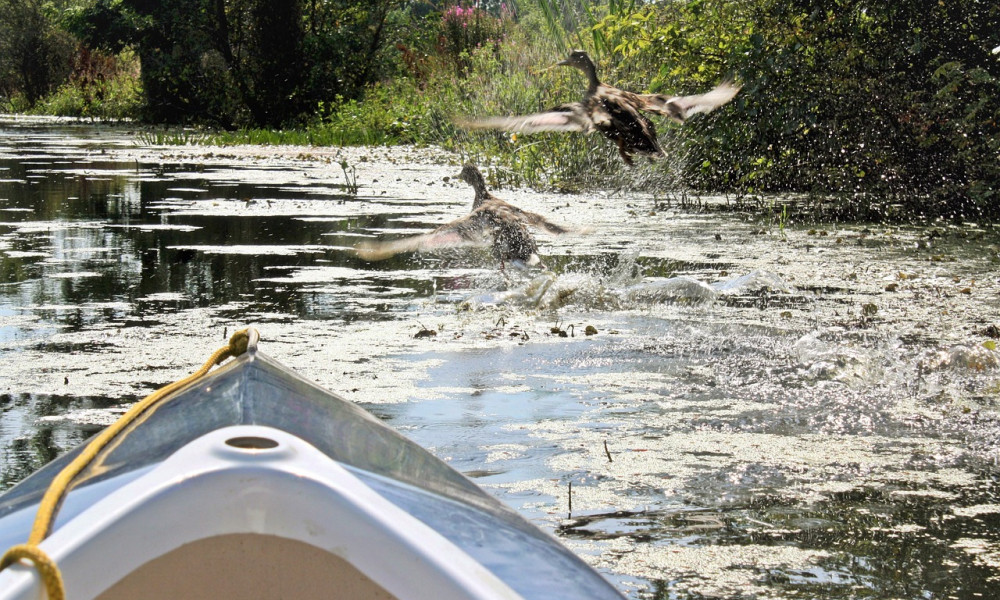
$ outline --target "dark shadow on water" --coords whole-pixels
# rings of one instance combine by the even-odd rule
[[[36,394],[0,394],[0,455],[4,456],[0,464],[0,491],[13,485],[56,457],[78,445],[102,429],[105,425],[72,418],[73,411],[104,410],[138,399],[134,398],[125,399],[96,396],[83,396]],[[45,420],[37,421],[39,416],[48,416]]]
[[[993,586],[997,571],[978,557],[1000,542],[1000,512],[964,513],[961,508],[994,503],[999,489],[995,481],[983,480],[981,489],[971,496],[967,490],[956,490],[957,499],[921,494],[921,490],[870,490],[832,495],[810,507],[773,502],[770,506],[728,507],[722,510],[680,508],[673,510],[591,512],[566,519],[555,530],[560,537],[584,540],[608,540],[623,537],[670,552],[670,547],[711,549],[735,546],[789,546],[822,553],[813,566],[805,570],[747,564],[736,567],[750,570],[760,584],[783,597],[840,600],[862,598],[955,598],[973,600],[990,596],[982,594]],[[699,572],[686,572],[679,562],[673,578],[652,581],[654,599],[692,599],[705,597],[685,590],[684,580],[697,580]]]

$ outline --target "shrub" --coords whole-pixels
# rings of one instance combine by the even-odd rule
[[[500,16],[496,17],[484,10],[473,7],[464,7],[458,4],[452,6],[441,13],[440,30],[438,38],[438,53],[451,61],[461,73],[470,67],[469,54],[485,47],[497,51],[506,34],[505,30],[513,14],[505,2],[500,4]]]
[[[54,115],[93,118],[108,120],[133,119],[139,112],[142,102],[142,94],[138,71],[138,63],[132,52],[126,52],[119,58],[99,52],[92,52],[82,47],[78,51],[69,81],[37,103],[31,112]]]

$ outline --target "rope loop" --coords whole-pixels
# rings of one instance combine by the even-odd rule
[[[250,344],[250,328],[236,331],[230,338],[228,347],[229,351],[228,357],[232,357],[234,358],[246,353]]]
[[[63,580],[57,564],[38,546],[30,544],[23,544],[10,547],[0,560],[0,571],[20,560],[29,560],[38,572],[46,590],[49,600],[65,600],[65,592]]]

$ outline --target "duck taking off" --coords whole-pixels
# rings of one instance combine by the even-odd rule
[[[709,112],[731,101],[741,88],[727,81],[704,94],[685,96],[669,96],[661,94],[636,94],[600,82],[593,62],[583,50],[574,50],[568,57],[553,66],[571,66],[581,70],[588,77],[588,86],[582,102],[563,104],[544,112],[519,116],[459,120],[458,125],[471,129],[498,129],[516,132],[561,131],[600,132],[616,144],[620,155],[626,164],[633,165],[632,156],[637,154],[661,158],[664,154],[657,140],[654,124],[642,112],[646,112],[665,116],[681,124],[694,114]]]
[[[470,214],[441,226],[429,233],[390,241],[358,244],[355,248],[356,254],[364,260],[373,261],[386,259],[398,253],[467,245],[490,245],[494,257],[498,260],[502,272],[507,261],[522,267],[538,265],[544,266],[537,254],[537,243],[529,228],[543,229],[554,234],[570,233],[574,230],[553,223],[538,214],[523,210],[498,198],[489,192],[482,174],[474,165],[466,164],[459,177],[474,188],[475,194]]]

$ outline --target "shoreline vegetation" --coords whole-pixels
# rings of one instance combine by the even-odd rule
[[[727,194],[741,206],[771,211],[774,194],[802,197],[795,217],[869,221],[996,221],[1000,215],[1000,55],[1000,4],[976,0],[928,4],[911,0],[875,7],[859,0],[750,0],[746,2],[699,0],[659,3],[619,0],[535,0],[456,2],[385,0],[324,3],[209,0],[144,3],[137,0],[65,0],[54,2],[0,0],[0,111],[134,122],[148,144],[263,145],[437,145],[491,170],[491,185],[525,185],[549,189],[631,189],[673,199],[689,194]],[[656,118],[666,159],[623,166],[614,147],[596,134],[469,132],[455,126],[455,118],[530,113],[581,99],[586,81],[571,68],[546,69],[575,47],[589,51],[606,82],[640,92],[690,95],[732,78],[744,87],[732,103],[679,127]]]

